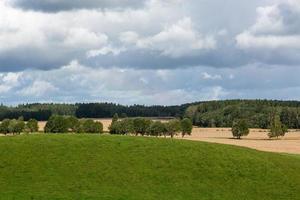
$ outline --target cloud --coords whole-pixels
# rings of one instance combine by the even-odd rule
[[[201,74],[203,79],[208,80],[215,80],[222,79],[222,76],[217,74],[216,75],[212,75],[206,72],[204,72]]]
[[[144,0],[124,0],[120,1],[116,0],[83,0],[85,1],[79,0],[44,0],[40,1],[34,0],[8,0],[9,3],[14,6],[17,7],[27,10],[33,10],[49,12],[56,12],[69,10],[80,9],[94,9],[101,8],[99,9],[114,8],[135,8],[143,6],[145,2]]]
[[[7,73],[5,74],[1,73],[0,76],[0,95],[2,95],[8,92],[15,87],[16,87],[20,84],[19,80],[22,73]]]
[[[216,43],[215,39],[211,36],[202,37],[193,27],[193,24],[190,18],[183,18],[174,24],[168,27],[166,27],[160,32],[152,36],[145,38],[140,38],[137,33],[132,32],[128,32],[122,33],[121,37],[121,41],[124,41],[126,43],[134,43],[138,48],[155,50],[161,52],[162,55],[169,56],[175,58],[193,54],[194,51],[201,50],[208,50],[216,48]]]
[[[237,43],[240,48],[263,48],[278,49],[287,48],[300,49],[300,2],[295,0],[280,3],[270,6],[257,8],[257,16],[256,23],[251,27],[247,30],[237,36]]]
[[[24,88],[18,93],[22,95],[22,96],[35,97],[43,97],[51,95],[51,93],[52,93],[58,90],[58,88],[54,87],[51,83],[41,80],[36,80],[29,86]]]

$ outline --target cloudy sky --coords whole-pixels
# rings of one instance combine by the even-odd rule
[[[158,104],[167,105],[206,100],[242,98],[291,99],[300,100],[300,0],[141,0],[0,0],[0,102],[11,105],[29,102],[112,102],[127,104]]]

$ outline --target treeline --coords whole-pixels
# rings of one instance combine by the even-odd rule
[[[0,120],[7,119],[17,119],[23,116],[24,120],[35,119],[39,121],[47,121],[52,115],[73,116],[80,118],[111,118],[117,112],[121,118],[122,117],[182,117],[185,111],[191,104],[187,104],[176,106],[150,106],[138,105],[126,106],[117,104],[109,103],[78,103],[76,104],[25,104],[19,105],[15,107],[10,107],[2,105],[0,107]]]
[[[10,134],[14,134],[12,135],[23,133],[21,132],[30,133],[37,132],[38,130],[38,121],[34,119],[30,119],[29,121],[25,123],[23,118],[18,118],[20,119],[11,119],[13,120],[7,119],[3,120],[0,125],[0,133],[4,134],[5,135]]]
[[[69,117],[57,115],[52,115],[49,119],[46,124],[43,132],[52,134],[59,133],[80,133],[99,134],[103,133],[103,123],[99,122],[89,119],[79,119],[73,116],[69,116]],[[34,133],[39,132],[38,121],[34,119],[30,119],[27,123],[22,117],[18,119],[5,119],[1,122],[0,127],[0,133],[5,135],[10,134],[17,135],[21,133]]]
[[[186,135],[191,135],[193,127],[191,119],[186,118],[182,120],[175,119],[168,121],[164,123],[160,121],[155,121],[145,118],[130,118],[120,119],[116,113],[109,128],[110,134],[115,134],[124,135],[131,134],[145,136],[169,136],[172,138],[180,132],[183,138]],[[99,134],[103,133],[103,125],[101,122],[95,121],[91,119],[79,119],[73,116],[66,116],[54,115],[49,118],[44,128],[44,132],[49,134],[66,133],[75,133],[82,134],[86,133],[91,134]],[[0,127],[0,133],[7,135],[7,134],[11,134],[30,133],[38,132],[38,121],[34,119],[30,119],[28,122],[24,122],[23,117],[18,119],[6,119],[1,122]]]
[[[201,103],[197,105],[193,105],[188,108],[185,113],[185,117],[192,119],[194,125],[205,127],[232,127],[233,123],[235,119],[247,119],[250,128],[269,128],[271,124],[271,115],[274,113],[279,116],[280,120],[287,128],[294,129],[300,129],[300,101],[282,101],[260,100],[228,100],[226,101],[214,101]]]
[[[186,135],[191,135],[193,127],[191,119],[186,118],[181,120],[175,119],[171,120],[167,122],[155,121],[144,118],[127,118],[119,120],[117,115],[115,115],[109,128],[110,134],[126,135],[129,134],[139,136],[137,135],[146,136],[155,136],[157,137],[162,136],[166,137],[169,136],[172,138],[180,132],[183,138]]]

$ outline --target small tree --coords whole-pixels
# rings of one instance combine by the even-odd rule
[[[0,132],[6,135],[7,134],[9,133],[9,128],[10,120],[8,119],[4,119],[0,125]]]
[[[182,137],[184,137],[186,135],[191,135],[193,127],[192,121],[188,118],[186,118],[182,120],[181,123],[181,127]]]
[[[238,139],[241,139],[242,136],[247,136],[249,133],[249,129],[247,121],[243,119],[239,119],[241,120],[237,120],[233,122],[232,131],[233,136]]]
[[[75,116],[71,116],[67,118],[66,119],[68,130],[74,133],[77,132],[77,128],[78,128],[80,122],[79,121]]]
[[[34,133],[34,132],[38,132],[38,121],[34,119],[30,119],[26,124],[25,128],[27,132]]]
[[[269,138],[273,138],[275,137],[277,138],[281,136],[282,138],[288,131],[287,127],[281,123],[280,118],[278,115],[274,115],[271,117],[270,130],[268,134]]]
[[[112,123],[113,123],[119,120],[119,117],[117,113],[115,113],[112,119]]]
[[[68,131],[68,122],[65,117],[57,115],[54,115],[53,117],[52,115],[46,124],[45,129],[44,128],[45,133],[67,133]]]
[[[171,138],[173,138],[175,134],[176,135],[179,131],[180,133],[181,127],[181,122],[179,120],[175,119],[173,120],[172,120],[165,124],[166,128],[167,134],[171,136]]]
[[[165,130],[165,126],[162,122],[158,121],[155,121],[151,123],[147,131],[148,135],[153,136],[157,136],[155,137],[161,136],[161,135]]]
[[[103,124],[100,122],[94,122],[93,120],[89,119],[88,120],[84,120],[82,125],[83,129],[84,132],[87,133],[102,133],[103,131]]]
[[[136,136],[139,134],[141,134],[143,136],[145,135],[147,130],[149,127],[151,123],[151,121],[147,119],[141,118],[135,118],[133,121],[133,126],[134,132]]]
[[[24,130],[25,126],[25,124],[23,120],[21,119],[18,120],[14,119],[12,121],[11,119],[8,127],[9,133],[18,134],[19,134]]]

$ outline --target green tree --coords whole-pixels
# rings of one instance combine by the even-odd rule
[[[133,121],[133,126],[134,132],[136,136],[139,134],[141,134],[143,136],[145,135],[147,130],[149,127],[151,123],[152,122],[148,119],[142,118],[135,118]]]
[[[100,122],[96,122],[90,119],[86,119],[88,120],[83,120],[83,124],[82,125],[84,133],[89,133],[93,134],[94,132],[94,134],[98,133],[100,133],[98,134],[103,133],[103,124]]]
[[[62,116],[56,115],[54,115],[50,117],[50,118],[47,122],[44,130],[46,134],[47,133],[67,133],[68,131],[68,122],[66,118]]]
[[[113,123],[119,120],[119,118],[118,113],[115,113],[112,119],[112,123]]]
[[[184,137],[186,135],[191,135],[193,127],[192,121],[188,118],[186,118],[182,120],[181,123],[181,127],[182,137]]]
[[[273,138],[275,137],[277,138],[281,136],[282,138],[288,131],[287,127],[281,123],[280,118],[278,115],[274,115],[271,117],[270,130],[268,134],[269,138]]]
[[[249,133],[249,129],[247,121],[244,119],[240,119],[238,120],[237,120],[233,122],[232,131],[233,136],[238,139],[241,139],[242,136],[247,136]]]
[[[25,124],[23,120],[21,119],[18,120],[14,119],[12,121],[11,119],[8,127],[9,133],[18,134],[19,134],[24,130],[25,126]]]
[[[9,133],[9,128],[10,120],[8,119],[4,119],[0,125],[0,132],[6,135],[7,134]]]
[[[158,121],[155,121],[151,123],[147,131],[148,135],[152,136],[156,136],[157,137],[162,135],[162,134],[165,130],[165,126],[162,122]]]
[[[69,116],[71,117],[67,117],[66,119],[68,130],[74,133],[77,132],[78,127],[80,122],[79,122],[78,118],[77,118],[74,116]]]
[[[35,119],[30,119],[26,124],[25,128],[27,132],[33,133],[34,132],[38,132],[38,121]]]
[[[166,128],[166,130],[167,134],[171,136],[171,138],[173,138],[175,134],[176,135],[179,131],[180,133],[181,127],[181,122],[179,120],[175,119],[173,120],[172,120],[165,124]]]

